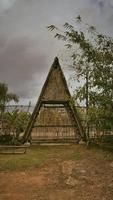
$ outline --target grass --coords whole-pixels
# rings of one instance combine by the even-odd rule
[[[87,158],[90,159],[93,155],[93,159],[100,160],[100,161],[104,159],[105,160],[113,160],[113,153],[108,152],[100,149],[94,148],[87,149],[86,146],[82,145],[59,145],[57,146],[38,146],[30,147],[27,152],[26,154],[2,154],[0,156],[0,171],[6,171],[24,170],[35,167],[39,167],[45,163],[49,161],[56,160],[62,160],[60,161],[67,160],[82,160]]]

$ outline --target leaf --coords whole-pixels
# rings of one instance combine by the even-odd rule
[[[94,26],[90,26],[89,29],[91,31],[96,31],[96,28]]]
[[[58,29],[54,26],[56,25],[49,25],[51,26],[47,26],[47,29],[50,31],[52,31],[56,29],[56,30]]]
[[[77,22],[81,22],[82,20],[80,15],[79,14],[76,18]]]
[[[73,26],[66,22],[63,26],[64,26],[64,28],[71,30],[73,30],[74,27]]]
[[[72,47],[72,45],[70,44],[66,44],[64,45],[68,48],[66,49],[71,49]]]
[[[67,39],[67,37],[58,33],[56,33],[54,37],[59,39],[60,40],[66,41]]]

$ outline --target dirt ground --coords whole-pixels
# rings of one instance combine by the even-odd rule
[[[39,167],[32,167],[24,170],[10,171],[0,171],[0,200],[113,200],[113,160],[108,158],[109,159],[104,159],[104,157],[96,158],[95,154],[91,153],[86,155],[81,159],[76,160],[70,159],[63,159],[59,157],[55,158],[48,159]]]

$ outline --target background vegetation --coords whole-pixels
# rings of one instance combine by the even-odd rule
[[[54,37],[60,40],[63,40],[66,47],[69,51],[69,57],[72,61],[72,67],[75,71],[75,75],[74,77],[76,81],[80,82],[80,87],[76,88],[74,96],[75,102],[85,102],[86,106],[86,115],[85,119],[86,127],[86,136],[88,141],[90,130],[90,126],[95,128],[97,133],[100,132],[101,134],[110,133],[113,131],[113,38],[98,32],[95,27],[84,23],[80,15],[74,21],[76,22],[71,24],[67,22],[63,25],[62,30],[55,26],[56,25],[51,25],[47,27],[49,31],[53,31]]]
[[[19,102],[19,97],[15,94],[9,92],[8,89],[8,85],[7,85],[4,83],[0,83],[0,144],[20,144],[19,139],[20,141],[20,134],[23,133],[26,127],[30,117],[30,113],[22,111],[19,111],[18,109],[12,110],[14,111],[9,112],[5,110],[7,103],[14,101],[15,103]]]

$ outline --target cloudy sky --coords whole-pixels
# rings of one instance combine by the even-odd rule
[[[53,38],[46,28],[49,25],[54,24],[59,27],[67,21],[71,22],[79,13],[83,17],[85,21],[93,25],[96,25],[99,30],[109,35],[113,36],[113,0],[47,0],[0,0],[0,82],[4,82],[8,84],[11,91],[17,93],[20,97],[20,103],[26,103],[30,100],[35,103],[39,94],[46,77],[49,69],[52,63],[55,56],[59,56],[61,64],[65,71],[64,63],[62,62],[61,57],[64,48],[62,42],[59,42]]]

